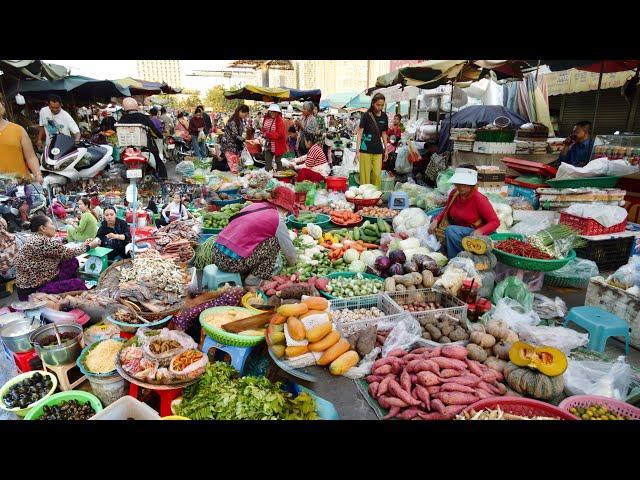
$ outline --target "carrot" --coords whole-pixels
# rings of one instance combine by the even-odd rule
[[[367,243],[363,243],[362,246],[366,249],[379,249],[380,247],[379,245]]]

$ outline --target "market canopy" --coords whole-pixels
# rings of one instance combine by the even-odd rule
[[[122,97],[131,96],[129,89],[119,85],[109,80],[99,80],[81,76],[69,76],[63,79],[54,81],[44,80],[23,81],[10,96],[20,93],[28,98],[43,98],[51,94],[56,94],[65,97],[72,97],[76,102],[80,101],[82,102],[86,101],[91,102],[104,100],[108,101],[113,97]]]
[[[321,94],[321,90],[298,90],[286,88],[279,88],[263,87],[252,85],[246,85],[238,89],[224,90],[224,96],[228,99],[238,99],[280,103],[278,102],[297,101],[311,101],[316,104],[320,104]]]
[[[66,66],[45,63],[40,60],[0,60],[0,68],[4,73],[16,78],[21,79],[48,80],[59,80],[69,75],[69,70]]]
[[[345,104],[355,97],[359,95],[359,92],[354,91],[352,92],[347,92],[335,93],[324,97],[320,103],[320,108],[323,109],[328,107],[337,108],[343,108]]]
[[[612,73],[633,70],[640,66],[640,60],[541,60],[540,63],[548,66],[551,71],[559,71],[568,70],[574,68],[578,70],[587,71],[594,73]],[[527,62],[534,62],[530,60]]]
[[[141,95],[150,95],[163,93],[166,94],[174,94],[179,93],[182,89],[177,89],[170,86],[164,82],[156,82],[148,81],[127,77],[122,79],[114,80],[114,82],[121,86],[128,88],[132,96]]]

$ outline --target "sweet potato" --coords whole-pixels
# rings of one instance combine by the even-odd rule
[[[429,360],[420,359],[418,360],[414,360],[408,363],[406,369],[409,373],[417,373],[423,371],[430,371],[436,374],[440,371],[438,366],[434,362],[430,362]]]
[[[444,369],[447,368],[451,369],[464,370],[467,368],[467,364],[463,361],[455,359],[444,357],[439,356],[437,357],[432,357],[431,360],[436,363],[439,367]]]
[[[458,370],[452,369],[443,369],[442,371],[441,369],[439,376],[443,379],[455,377],[460,376],[462,372]]]
[[[388,404],[392,407],[395,406],[400,408],[404,408],[409,407],[409,404],[405,402],[399,398],[395,397],[387,397],[386,400]]]
[[[375,375],[370,375],[364,378],[369,383],[377,382],[379,383],[384,377],[385,376]]]
[[[410,353],[401,358],[408,363],[414,360],[417,360],[422,358],[421,355],[412,353]]]
[[[454,383],[448,383],[443,385],[442,385],[440,390],[441,392],[448,391],[457,391],[465,393],[475,394],[475,389],[471,387]]]
[[[481,379],[475,375],[471,374],[466,374],[456,377],[447,378],[442,380],[442,383],[457,383],[461,385],[475,386],[481,383]]]
[[[484,373],[482,369],[480,367],[481,363],[480,365],[477,361],[467,359],[466,362],[470,372],[480,377],[482,377],[483,373]]]
[[[477,401],[479,396],[472,394],[461,392],[454,391],[452,392],[441,392],[437,394],[439,399],[446,405],[468,405]]]
[[[430,358],[437,357],[441,356],[442,347],[437,347],[429,352]]]
[[[492,370],[484,372],[483,372],[479,375],[483,381],[488,382],[486,383],[492,384],[497,381],[499,380],[499,376],[502,377],[502,374],[496,371]]]
[[[389,352],[387,356],[390,357],[402,357],[408,354],[404,349],[393,349],[393,350]]]
[[[431,405],[435,411],[443,415],[444,415],[446,410],[444,409],[446,408],[444,404],[440,399],[436,398],[431,400]]]
[[[431,349],[426,347],[421,347],[411,351],[410,354],[418,354],[427,353],[431,352]]]
[[[373,382],[369,384],[368,391],[370,396],[374,398],[378,397],[377,396],[378,389],[379,385],[379,382]]]
[[[389,408],[390,410],[391,406],[388,402],[387,399],[389,397],[381,396],[379,395],[377,399],[378,402],[381,407],[388,410]]]
[[[480,400],[493,397],[494,395],[484,390],[480,389],[476,389],[475,392],[477,396],[478,396]]]
[[[387,365],[383,365],[375,369],[371,372],[375,375],[386,375],[392,372],[394,370],[393,369],[392,365],[388,364]]]
[[[388,390],[389,385],[388,387],[389,381],[394,377],[390,376],[386,376],[380,383],[378,389],[378,396],[381,396],[386,394]]]
[[[467,358],[467,351],[465,347],[459,346],[447,346],[442,348],[442,356],[463,361]]]
[[[487,390],[494,394],[499,395],[501,394],[501,391],[496,387],[486,382],[482,381],[481,381],[478,386]]]
[[[437,385],[441,382],[437,375],[432,372],[428,371],[425,371],[417,373],[417,379],[419,384],[426,387]]]
[[[397,363],[401,363],[401,359],[397,357],[384,357],[386,358],[379,359],[374,362],[373,367],[374,369],[384,365]]]
[[[430,401],[430,396],[428,390],[424,387],[420,385],[417,385],[414,390],[419,400],[421,400],[424,405],[424,407],[427,411],[431,410]]]
[[[450,418],[447,416],[437,412],[427,413],[423,412],[419,412],[417,417],[423,420],[447,420]]]
[[[417,375],[413,374],[410,374],[411,383],[414,384],[418,383],[417,382]]]
[[[411,393],[411,380],[410,375],[406,370],[401,373],[400,380],[400,384],[405,391],[409,393]]]
[[[502,383],[497,383],[495,387],[499,389],[500,395],[505,395],[507,392],[507,387]]]
[[[390,408],[388,413],[383,417],[383,421],[384,420],[390,419],[396,416],[400,413],[400,408],[396,406],[394,406]]]
[[[410,393],[403,389],[403,387],[397,382],[394,380],[389,381],[389,389],[391,393],[408,405],[412,405],[415,406],[420,404],[421,402],[411,397]]]
[[[398,415],[396,416],[399,418],[405,420],[410,420],[418,415],[419,409],[417,408],[408,408]]]
[[[455,417],[458,414],[468,406],[466,405],[450,405],[446,407],[445,408],[445,415],[450,417],[451,418]]]
[[[411,395],[414,399],[419,400],[421,400],[420,399],[417,394],[417,386],[411,390]]]
[[[436,385],[432,386],[426,387],[426,389],[430,395],[432,395],[439,392],[441,387],[439,386],[441,385]]]

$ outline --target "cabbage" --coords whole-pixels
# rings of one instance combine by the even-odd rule
[[[350,248],[344,253],[343,258],[345,262],[350,264],[351,263],[358,260],[359,258],[359,253],[357,250]]]
[[[360,260],[361,260],[369,267],[373,267],[375,264],[377,257],[385,255],[379,250],[370,250],[363,252],[360,256]]]
[[[349,267],[349,271],[354,272],[364,272],[366,269],[367,265],[361,260],[355,260],[350,263]]]
[[[419,246],[416,248],[404,250],[407,260],[411,260],[413,256],[414,255],[419,254],[426,255],[430,253],[428,248]]]
[[[320,239],[323,233],[321,227],[315,224],[309,223],[308,222],[307,227],[310,236],[315,240],[316,240]]]
[[[425,254],[430,257],[434,260],[435,260],[438,266],[441,267],[445,266],[448,262],[448,258],[444,255],[442,253],[436,252],[429,252]]]
[[[404,251],[417,248],[420,247],[420,241],[416,238],[409,238],[405,240],[401,240],[399,243],[399,247]]]
[[[304,234],[299,236],[299,238],[302,244],[306,247],[312,247],[316,245],[317,245],[317,243],[315,239],[309,235]]]

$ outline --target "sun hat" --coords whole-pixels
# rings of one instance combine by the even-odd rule
[[[298,210],[295,205],[295,193],[291,190],[285,187],[276,187],[272,192],[270,199],[267,199],[267,202],[282,208],[292,213],[297,216],[298,214]]]
[[[449,181],[449,183],[454,184],[459,184],[473,186],[477,185],[477,171],[472,169],[464,168],[456,168],[454,174]]]
[[[279,105],[274,103],[269,106],[268,109],[269,112],[273,111],[275,112],[282,113]]]

